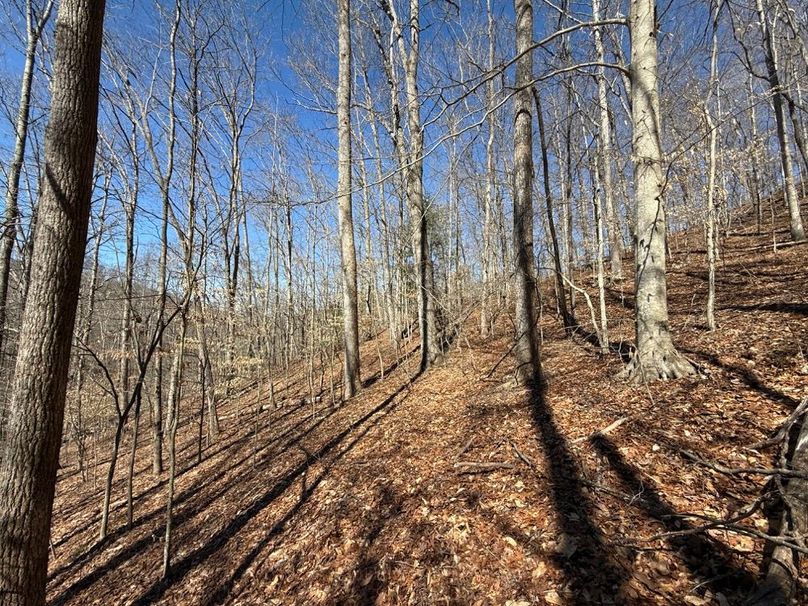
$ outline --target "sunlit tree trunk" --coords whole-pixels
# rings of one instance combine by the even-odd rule
[[[90,211],[97,132],[98,95],[104,0],[61,0],[58,14],[50,116],[45,141],[45,175],[39,205],[39,218],[27,304],[23,315],[12,391],[8,432],[0,462],[0,557],[0,606],[39,606],[44,605],[51,517],[62,433],[70,348],[76,313]]]
[[[533,245],[533,209],[532,205],[533,171],[532,119],[530,82],[533,76],[533,56],[528,50],[533,42],[533,9],[532,0],[515,0],[516,24],[516,54],[523,53],[517,61],[516,70],[516,82],[514,138],[514,172],[513,233],[515,269],[514,285],[515,295],[516,341],[515,353],[517,361],[516,378],[520,384],[535,383],[541,381],[541,369],[536,328],[535,293],[536,288]]]
[[[799,202],[794,179],[791,147],[788,138],[780,76],[776,52],[771,30],[766,15],[763,0],[755,0],[759,26],[763,38],[768,79],[773,101],[777,134],[780,150],[780,161],[784,182],[784,195],[789,212],[791,236],[793,241],[798,242],[806,239],[801,216]]]
[[[629,22],[631,37],[631,106],[632,110],[636,224],[635,265],[635,310],[636,352],[626,371],[627,375],[637,381],[674,378],[694,373],[693,367],[674,347],[669,326],[667,295],[666,262],[666,229],[663,184],[660,113],[659,109],[655,9],[654,0],[631,0]]]
[[[359,332],[358,321],[357,270],[352,205],[351,122],[350,118],[351,106],[351,57],[350,0],[339,0],[338,9],[339,68],[337,98],[337,114],[339,145],[338,158],[338,195],[341,268],[343,299],[344,380],[343,393],[345,399],[350,399],[360,387]]]
[[[610,254],[611,280],[619,280],[623,278],[622,259],[622,240],[619,221],[614,204],[614,197],[612,179],[612,150],[605,68],[603,64],[605,60],[605,55],[601,27],[596,27],[593,32],[597,62],[601,63],[597,69],[597,77],[599,120],[598,140],[600,165],[599,169],[604,201],[603,208]],[[593,18],[597,22],[601,17],[599,0],[592,0]]]
[[[52,12],[53,0],[48,0],[38,18],[34,13],[33,0],[27,0],[25,4],[26,20],[26,44],[18,110],[15,127],[14,148],[7,176],[7,189],[5,197],[5,213],[0,231],[0,362],[2,359],[9,283],[11,271],[11,259],[18,228],[19,214],[18,200],[19,194],[19,184],[24,162],[26,144],[28,133],[32,84],[34,75],[37,49],[44,29]]]

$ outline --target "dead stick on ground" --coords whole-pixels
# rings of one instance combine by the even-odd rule
[[[512,448],[519,459],[523,462],[530,468],[534,470],[537,469],[535,465],[529,457],[520,451],[516,445],[512,442],[509,442]]]
[[[486,473],[498,470],[509,469],[515,469],[513,464],[502,462],[459,462],[454,464],[455,471],[459,474],[473,474]]]
[[[466,452],[467,452],[470,447],[475,439],[473,435],[472,437],[468,439],[468,440],[458,453],[455,455],[454,459],[456,460]]]
[[[606,435],[619,427],[631,418],[630,416],[625,416],[615,421],[603,429],[595,432],[589,436],[579,438],[572,440],[572,444],[576,444],[582,442],[587,441],[595,437],[600,436]]]

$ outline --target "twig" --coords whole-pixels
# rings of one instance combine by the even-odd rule
[[[808,479],[808,472],[799,471],[782,467],[778,468],[745,467],[737,468],[730,468],[717,463],[705,460],[694,453],[685,449],[673,447],[679,452],[687,458],[701,465],[723,474],[732,476],[746,474],[753,474],[769,476],[781,476],[804,479]]]
[[[514,469],[514,465],[504,462],[458,462],[454,464],[455,471],[459,474],[477,474],[490,472],[503,469]]]
[[[534,470],[536,469],[536,467],[532,460],[529,457],[519,450],[517,446],[511,441],[510,444],[515,453],[519,459],[523,462],[530,468]]]
[[[454,456],[455,461],[456,460],[462,456],[471,446],[475,438],[476,437],[472,436],[468,440],[458,453]]]
[[[629,416],[625,416],[615,421],[603,429],[599,430],[588,436],[582,437],[572,440],[571,444],[576,444],[582,442],[587,441],[599,436],[603,436],[613,431],[619,427],[627,421],[632,418]]]

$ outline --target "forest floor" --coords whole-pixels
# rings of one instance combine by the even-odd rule
[[[441,365],[417,377],[417,341],[405,345],[408,357],[396,365],[385,335],[362,345],[365,390],[346,404],[333,409],[327,396],[313,405],[301,400],[308,391],[302,366],[277,392],[279,408],[255,411],[268,401],[268,388],[252,386],[222,406],[222,437],[196,460],[196,428],[187,426],[180,434],[172,574],[161,580],[166,479],[151,476],[148,430],[141,431],[133,527],[125,530],[124,471],[118,473],[109,541],[97,546],[104,460],[99,461],[98,482],[81,482],[69,451],[64,459],[57,491],[48,594],[50,604],[510,604],[738,604],[759,579],[765,543],[752,535],[724,530],[690,533],[709,519],[729,519],[749,507],[765,490],[765,478],[758,475],[725,476],[695,458],[732,467],[776,467],[777,448],[755,451],[750,446],[771,436],[808,391],[808,245],[788,246],[773,254],[770,233],[757,237],[752,225],[738,224],[725,239],[717,276],[717,331],[708,333],[702,320],[707,288],[703,246],[699,233],[673,237],[669,277],[671,324],[677,345],[700,369],[702,377],[634,386],[615,378],[622,365],[618,352],[604,357],[581,337],[566,338],[556,317],[544,309],[542,355],[549,386],[544,396],[512,385],[511,322],[503,312],[494,337],[480,340],[473,315]],[[614,343],[633,338],[631,282],[609,287],[609,319]],[[737,523],[752,533],[769,531],[766,515],[760,511]],[[588,326],[589,312],[579,299],[577,315]],[[380,378],[377,344],[388,367]],[[777,240],[788,241],[785,224],[778,223]],[[594,281],[580,277],[596,302]]]

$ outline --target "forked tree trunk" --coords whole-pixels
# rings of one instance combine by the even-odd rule
[[[45,139],[45,174],[39,206],[39,218],[27,304],[22,321],[11,399],[8,437],[4,443],[0,465],[0,589],[0,606],[39,606],[44,605],[51,517],[61,440],[70,348],[76,313],[90,211],[97,132],[98,92],[104,8],[104,0],[62,0],[59,6],[51,98],[51,113]]]
[[[399,147],[399,162],[402,167],[406,166],[406,193],[410,214],[412,244],[416,268],[421,352],[420,370],[425,371],[442,356],[437,334],[437,316],[435,302],[434,271],[428,235],[426,207],[424,197],[423,182],[424,133],[420,112],[421,102],[418,86],[418,70],[420,58],[420,0],[410,0],[408,26],[410,50],[406,50],[400,21],[395,11],[395,5],[388,0],[385,6],[392,23],[394,36],[398,43],[399,54],[404,68],[407,118],[409,133],[409,153],[405,156]],[[400,133],[395,135],[400,144]],[[398,95],[394,87],[392,93]]]
[[[359,330],[358,325],[357,268],[352,208],[351,149],[351,63],[350,0],[339,0],[338,12],[339,64],[337,99],[337,115],[339,144],[338,159],[338,195],[341,268],[343,299],[344,382],[343,387],[343,395],[346,400],[354,396],[360,387]]]
[[[666,225],[664,208],[660,113],[659,109],[655,9],[654,0],[631,0],[629,22],[631,37],[631,103],[632,107],[636,226],[635,263],[635,308],[636,352],[624,374],[636,381],[648,381],[656,379],[670,379],[694,373],[694,368],[674,347],[668,321],[666,270]]]
[[[520,384],[538,383],[542,378],[536,329],[535,292],[536,286],[534,269],[532,192],[533,186],[533,163],[531,95],[530,84],[532,79],[533,63],[532,52],[527,51],[533,42],[533,11],[532,0],[515,0],[516,26],[516,54],[525,53],[517,60],[516,71],[515,121],[514,130],[514,177],[513,228],[515,268],[514,288],[515,292],[516,340],[515,352],[517,361],[516,378]]]

